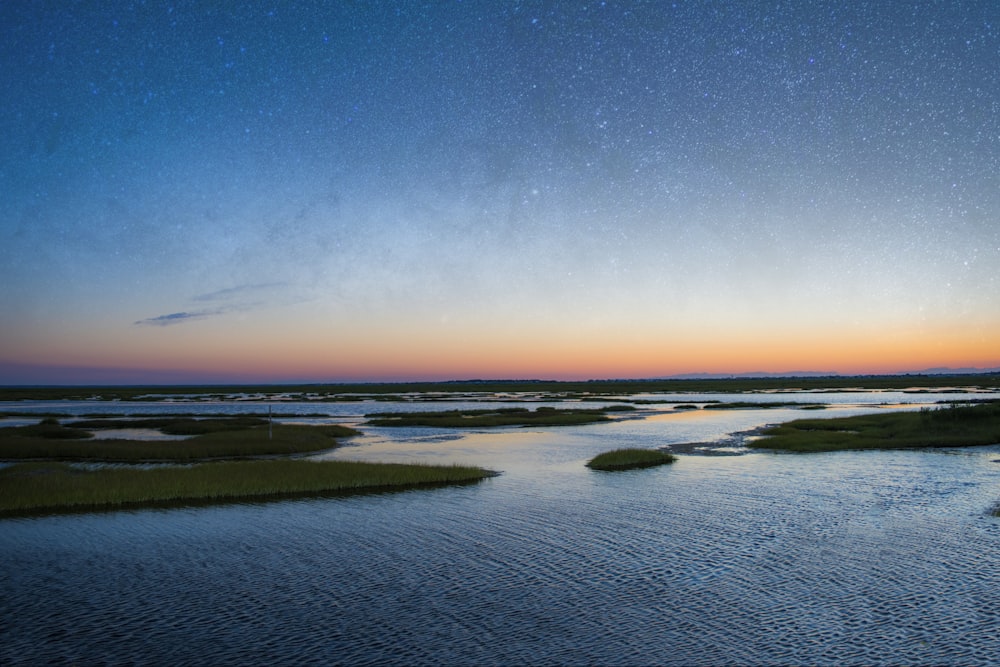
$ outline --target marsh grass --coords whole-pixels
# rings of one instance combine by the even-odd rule
[[[763,438],[748,443],[748,447],[803,452],[818,452],[851,449],[888,449],[934,447],[957,447],[1000,444],[1000,402],[927,409],[916,412],[898,412],[827,419],[806,419],[796,420],[762,430]]]
[[[617,471],[651,467],[676,462],[676,457],[669,453],[653,449],[626,448],[614,450],[600,454],[588,461],[586,466],[594,470],[609,471]]]
[[[56,418],[47,417],[37,424],[17,427],[7,427],[0,431],[0,439],[7,435],[31,438],[38,438],[52,440],[80,440],[92,438],[93,434],[86,430],[73,427],[67,427],[61,424]]]
[[[127,420],[102,418],[73,421],[71,425],[75,429],[96,430],[127,428],[140,428],[155,429],[169,435],[200,435],[228,431],[237,431],[267,424],[267,418],[242,416],[236,417],[194,419],[196,418],[171,416],[171,417],[134,419]]]
[[[574,425],[606,421],[610,420],[606,413],[635,410],[633,406],[616,405],[601,408],[587,409],[561,409],[549,407],[540,407],[533,411],[526,408],[513,408],[419,412],[378,413],[366,415],[369,419],[368,424],[373,426],[404,427],[422,426],[452,428],[516,426],[551,426]]]
[[[337,446],[337,439],[357,434],[353,429],[335,425],[270,425],[262,418],[194,419],[172,417],[131,420],[97,419],[76,421],[71,429],[50,418],[31,426],[0,429],[0,459],[43,459],[0,468],[0,516],[39,512],[57,512],[181,502],[216,502],[253,498],[266,498],[404,488],[471,482],[493,475],[489,470],[465,466],[436,466],[330,461],[319,462],[276,457],[319,451]],[[124,427],[145,428],[192,436],[179,441],[88,440],[94,430]],[[133,463],[153,462],[188,463],[147,468],[131,466],[84,468],[66,462]]]
[[[432,485],[474,482],[493,475],[491,471],[475,467],[369,463],[340,461],[269,460],[212,462],[188,466],[167,466],[148,469],[103,468],[88,471],[62,462],[44,462],[22,463],[0,469],[0,515],[12,515],[43,511],[64,511],[144,505],[171,502],[277,498],[340,492],[409,488]]]
[[[135,462],[152,461],[170,461],[187,462],[212,459],[290,455],[319,451],[337,446],[336,439],[356,435],[358,431],[338,425],[313,426],[273,424],[271,438],[266,425],[208,431],[184,440],[166,441],[71,439],[50,435],[47,429],[67,427],[40,424],[36,426],[0,428],[0,459],[11,460],[38,459],[73,461]],[[135,422],[116,422],[115,428],[134,426]],[[89,437],[90,431],[83,431]]]

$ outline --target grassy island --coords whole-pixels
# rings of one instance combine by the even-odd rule
[[[171,461],[185,462],[225,458],[241,458],[309,453],[331,448],[337,445],[336,439],[356,435],[358,431],[338,425],[308,426],[275,424],[269,427],[266,419],[238,417],[213,419],[167,418],[129,420],[119,419],[80,420],[64,425],[54,418],[48,418],[36,425],[0,428],[0,460],[37,459],[75,461],[128,462]],[[94,434],[102,429],[138,428],[153,429],[163,434],[191,436],[181,440],[166,440],[96,439]]]
[[[413,488],[424,486],[474,482],[492,475],[490,471],[474,467],[368,463],[343,461],[271,460],[213,462],[187,466],[167,466],[148,468],[119,467],[88,469],[57,462],[23,463],[0,469],[0,516],[30,513],[119,508],[164,503],[205,502],[309,496],[330,493]]]
[[[819,452],[841,450],[919,448],[930,447],[957,447],[1000,444],[1000,401],[985,402],[987,403],[927,409],[916,412],[898,412],[826,419],[799,419],[762,430],[765,437],[748,444],[749,447],[800,452]]]
[[[597,455],[586,464],[590,469],[606,471],[617,471],[657,466],[674,462],[676,457],[666,452],[653,449],[627,448],[610,451]]]
[[[375,426],[404,427],[422,426],[452,428],[516,426],[552,426],[575,425],[606,421],[610,420],[606,413],[630,411],[636,409],[628,405],[616,405],[601,408],[587,409],[562,409],[547,407],[540,407],[533,411],[523,408],[514,408],[413,412],[378,413],[366,415],[369,424]]]
[[[65,425],[50,417],[30,426],[0,428],[0,459],[23,461],[0,469],[0,516],[128,507],[162,503],[217,502],[407,488],[473,482],[495,474],[477,467],[322,461],[282,458],[337,447],[337,439],[357,434],[353,429],[334,425],[313,426],[270,424],[265,419],[244,417],[203,419],[176,418],[78,420]],[[150,428],[162,434],[190,436],[182,440],[122,440],[94,438],[101,429]],[[117,465],[154,462],[168,464],[155,466]]]

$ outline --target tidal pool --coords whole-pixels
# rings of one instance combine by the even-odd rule
[[[619,473],[590,472],[582,463],[608,448],[718,439],[729,433],[804,414],[785,408],[676,414],[661,411],[619,422],[558,429],[512,429],[468,433],[429,429],[372,429],[329,455],[342,458],[475,462],[504,472],[475,486],[347,497],[0,520],[0,664],[447,664],[451,665],[996,664],[1000,646],[1000,520],[987,514],[1000,495],[1000,447],[930,451],[856,452],[804,455],[757,452],[727,457],[683,455],[671,466]],[[855,403],[827,412],[880,409]]]

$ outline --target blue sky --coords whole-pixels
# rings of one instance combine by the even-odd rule
[[[4,112],[0,118],[0,310],[0,382],[318,380],[496,377],[646,377],[689,372],[789,371],[888,372],[933,366],[1000,366],[1000,6],[996,2],[625,2],[255,3],[227,11],[207,2],[141,3],[5,3],[0,9]]]

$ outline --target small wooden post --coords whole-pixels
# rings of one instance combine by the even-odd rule
[[[269,440],[273,439],[272,438],[272,407],[269,403],[269,418],[268,422],[269,428]]]

